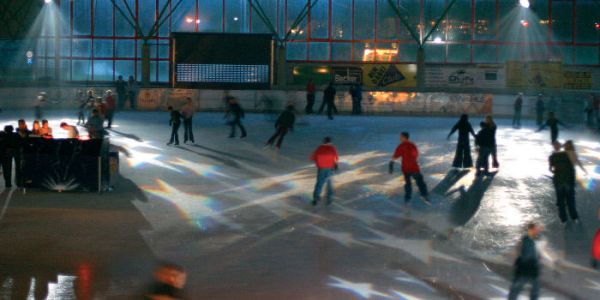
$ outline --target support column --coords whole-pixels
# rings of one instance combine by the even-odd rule
[[[423,46],[422,46],[418,48],[417,55],[417,89],[420,90],[424,89],[425,85],[425,51]]]
[[[286,54],[286,50],[285,46],[277,46],[276,57],[276,85],[279,87],[285,87],[287,84],[287,67]]]
[[[141,68],[142,74],[142,86],[147,88],[150,84],[150,48],[148,44],[148,40],[144,39],[142,45],[141,65],[142,69]]]

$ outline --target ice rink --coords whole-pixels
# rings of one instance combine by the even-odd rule
[[[221,112],[195,114],[195,145],[165,146],[169,136],[168,114],[159,112],[119,113],[110,132],[111,143],[124,147],[130,156],[120,155],[120,177],[114,180],[114,191],[101,194],[28,190],[26,194],[11,189],[0,192],[0,298],[22,299],[47,294],[49,299],[97,299],[130,298],[142,294],[157,260],[168,260],[184,265],[188,273],[187,295],[194,299],[506,299],[518,240],[530,220],[545,223],[548,254],[560,262],[543,270],[541,299],[596,299],[600,293],[600,273],[589,268],[591,239],[600,224],[595,214],[599,206],[600,152],[599,136],[577,125],[562,131],[559,140],[573,139],[589,176],[578,171],[577,204],[582,224],[560,225],[547,160],[551,152],[549,131],[535,133],[533,121],[526,121],[523,129],[513,129],[507,119],[497,120],[499,127],[497,135],[500,168],[496,175],[477,179],[473,172],[450,171],[457,138],[445,139],[456,118],[364,116],[339,116],[331,122],[324,116],[301,117],[279,152],[263,146],[274,130],[272,116],[249,113],[245,121],[249,137],[231,139]],[[387,164],[399,140],[399,132],[408,131],[421,152],[420,163],[427,185],[433,193],[429,207],[415,195],[411,204],[404,205],[403,179],[398,165],[394,174],[388,174]],[[316,170],[308,158],[324,136],[331,136],[341,155],[341,166],[334,179],[336,190],[333,206],[310,206]],[[2,124],[23,117],[31,124],[33,112],[1,112]],[[57,125],[62,119],[74,119],[75,113],[48,112],[56,133],[61,131]],[[477,130],[480,117],[471,117],[471,122]],[[183,143],[183,127],[179,138]]]

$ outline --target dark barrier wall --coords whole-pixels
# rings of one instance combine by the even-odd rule
[[[91,140],[83,141],[76,139],[57,139],[29,138],[24,141],[22,151],[22,162],[21,167],[25,188],[40,188],[61,191],[98,191],[106,180],[108,140]]]

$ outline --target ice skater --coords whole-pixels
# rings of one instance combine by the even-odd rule
[[[596,232],[592,241],[592,251],[591,256],[592,256],[591,260],[591,264],[594,269],[597,269],[599,264],[600,264],[600,227]],[[597,216],[599,220],[600,218],[600,209],[598,209]]]
[[[575,170],[571,161],[567,153],[561,150],[561,145],[558,141],[553,142],[554,151],[549,158],[549,169],[553,176],[552,178],[555,189],[559,213],[559,217],[562,223],[566,225],[567,219],[567,208],[570,218],[576,223],[580,220],[576,209],[575,198]]]
[[[574,143],[572,140],[567,140],[563,146],[565,152],[566,152],[574,167],[574,169],[577,165],[585,174],[588,174],[587,170],[584,167],[580,160],[579,161],[578,155],[575,148]]]
[[[538,132],[539,132],[545,128],[548,127],[550,128],[551,138],[551,143],[557,142],[559,134],[559,130],[558,125],[560,125],[566,128],[569,128],[565,124],[556,118],[554,112],[549,112],[547,121],[540,126],[537,131]]]
[[[172,106],[169,106],[168,109],[170,116],[169,124],[171,127],[171,132],[170,139],[167,145],[173,145],[178,146],[179,144],[179,140],[178,131],[181,124],[181,115],[179,111],[178,110],[174,110]]]
[[[520,128],[521,126],[522,109],[523,103],[523,93],[519,93],[516,98],[514,104],[514,111],[513,115],[512,126],[515,128]]]
[[[2,147],[0,148],[2,151],[2,166],[3,174],[5,182],[5,188],[12,188],[12,175],[13,161],[14,161],[16,173],[17,187],[20,183],[21,171],[20,163],[21,165],[21,150],[20,152],[21,139],[20,135],[14,132],[13,126],[9,125],[4,127],[4,131],[1,133],[0,138],[2,142]]]
[[[104,123],[99,111],[97,109],[93,109],[91,115],[88,119],[85,125],[88,131],[90,139],[103,139],[105,134],[103,123]]]
[[[541,267],[540,260],[540,255],[536,246],[536,240],[543,229],[543,226],[531,222],[527,227],[527,233],[521,240],[519,255],[514,264],[514,276],[510,287],[510,291],[508,297],[509,300],[516,300],[526,284],[531,284],[530,295],[530,299],[534,300],[538,299],[540,286],[539,281],[539,276]]]
[[[326,185],[326,203],[327,205],[331,204],[334,191],[332,180],[334,171],[337,170],[337,165],[339,158],[336,147],[332,143],[332,139],[329,137],[325,137],[322,144],[314,151],[310,158],[315,163],[318,170],[316,182],[313,195],[313,201],[310,203],[315,207],[320,200],[323,187]]]
[[[450,139],[454,132],[458,131],[458,140],[456,152],[452,167],[460,169],[463,168],[469,168],[473,167],[473,163],[471,155],[470,140],[469,133],[475,138],[475,133],[468,119],[468,115],[463,114],[460,119],[453,127],[448,135],[447,139]]]
[[[536,103],[536,124],[539,126],[541,126],[543,122],[543,118],[545,110],[545,105],[542,96],[542,94],[539,94]]]
[[[105,119],[107,122],[107,128],[112,128],[112,124],[113,122],[114,116],[117,106],[115,99],[111,90],[107,90],[106,92],[105,105]]]
[[[313,107],[315,102],[315,98],[316,88],[313,79],[309,79],[307,84],[306,87],[306,102],[305,113],[308,114],[312,114],[313,112]]]
[[[476,136],[475,141],[478,148],[478,156],[476,164],[476,176],[489,175],[489,158],[492,153],[494,145],[493,138],[494,133],[487,123],[481,121],[480,125],[480,129]]]
[[[189,141],[193,144],[195,143],[194,139],[193,130],[193,124],[192,124],[194,112],[194,108],[191,97],[188,97],[186,103],[182,108],[181,110],[181,114],[183,119],[184,129],[184,144],[185,144]]]
[[[402,171],[405,181],[404,190],[405,188],[405,194],[404,198],[406,203],[410,202],[412,195],[412,184],[411,179],[414,179],[424,202],[430,204],[427,187],[420,170],[418,163],[419,152],[415,144],[410,141],[410,136],[408,132],[401,132],[400,139],[401,143],[397,147],[390,162],[390,171],[393,172],[393,163],[401,157]]]
[[[293,129],[295,122],[294,106],[290,104],[281,114],[277,120],[275,124],[276,131],[274,135],[267,141],[266,145],[272,146],[277,138],[276,149],[280,151],[284,137],[289,131]]]
[[[321,105],[319,110],[319,114],[321,114],[326,106],[327,106],[327,113],[328,119],[333,120],[333,113],[337,114],[338,112],[337,108],[335,104],[335,100],[336,90],[333,83],[334,82],[330,82],[324,91],[323,97],[323,101]]]
[[[491,115],[487,115],[484,120],[484,121],[489,128],[490,128],[492,137],[492,149],[491,153],[492,161],[492,167],[497,169],[498,167],[499,169],[499,163],[497,153],[497,143],[496,138],[497,126],[494,121]]]
[[[240,138],[244,138],[248,135],[241,121],[245,116],[245,112],[239,104],[236,98],[229,96],[227,98],[228,108],[226,113],[225,118],[231,118],[228,124],[231,128],[229,138],[234,138],[236,134],[236,127],[239,127],[241,131],[241,135]]]
[[[349,90],[352,100],[352,114],[356,115],[360,115],[362,112],[362,87],[358,84],[352,84]]]

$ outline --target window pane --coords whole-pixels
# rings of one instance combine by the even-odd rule
[[[246,1],[227,0],[225,10],[225,26],[226,32],[248,32],[248,2]]]
[[[315,42],[314,42],[310,44],[310,60],[318,60],[322,61],[329,60],[329,43]]]
[[[70,60],[62,60],[60,64],[60,69],[59,71],[61,80],[71,80],[71,74],[70,70],[71,62]]]
[[[72,63],[72,80],[77,81],[88,81],[92,79],[91,76],[91,61],[89,60],[73,60]]]
[[[443,21],[443,24],[446,31],[447,36],[445,40],[454,41],[463,41],[471,39],[471,0],[458,0],[451,9],[448,13],[447,21]]]
[[[96,39],[98,40],[94,40],[94,57],[113,57],[113,44],[112,40],[104,40]]]
[[[113,36],[113,5],[110,1],[102,0],[94,0],[94,36]]]
[[[558,52],[563,63],[566,64],[573,64],[573,47],[569,46],[565,46],[561,47],[557,47]]]
[[[473,62],[476,63],[495,63],[496,61],[496,55],[497,49],[495,45],[473,45]]]
[[[169,35],[169,20],[167,19],[166,18],[169,13],[169,9],[172,9],[176,3],[177,2],[172,2],[171,7],[167,9],[163,15],[162,20],[162,21],[166,20],[159,28],[158,33],[159,31],[159,36],[164,37],[168,37]],[[158,12],[160,13],[160,11],[164,6],[164,5],[168,3],[168,0],[159,0]],[[177,10],[179,9],[178,7]]]
[[[116,57],[124,57],[128,58],[130,57],[134,57],[135,51],[134,52],[135,47],[134,40],[116,40]]]
[[[73,39],[72,42],[73,52],[73,56],[78,57],[91,57],[91,41],[88,39]]]
[[[91,1],[87,0],[82,0],[78,1],[73,1],[73,21],[74,25],[73,30],[74,30],[73,35],[89,35],[91,31],[91,15],[90,17],[91,6],[90,8]]]
[[[159,64],[159,68],[158,81],[161,82],[169,82],[169,62],[162,62],[162,61],[157,64]]]
[[[311,31],[311,38],[328,38],[328,11],[329,1],[318,1],[312,9],[310,13]]]
[[[579,46],[575,48],[576,52],[576,64],[581,64],[594,65],[599,64],[598,51],[598,47],[587,47]]]
[[[573,5],[571,1],[558,1],[554,0],[552,3],[552,32],[554,41],[572,41],[572,21]]]
[[[208,32],[222,32],[222,9],[223,11],[222,1],[203,1],[199,1],[199,17],[200,21],[199,26],[199,31]]]
[[[115,35],[120,36],[134,36],[135,32],[133,28],[127,21],[130,17],[126,18],[115,8]],[[118,6],[124,13],[128,15],[127,9],[124,4],[123,0],[115,1]],[[135,7],[135,0],[127,0],[127,2],[132,9],[132,11]]]
[[[291,39],[301,40],[306,39],[307,35],[307,18],[302,19],[302,20],[299,24],[295,26],[297,28],[291,28],[294,23],[299,15],[301,13],[307,2],[305,0],[293,1],[288,0],[287,7],[286,32],[292,29]],[[254,24],[254,18],[253,21]]]
[[[278,25],[277,22],[277,0],[261,0],[260,3],[268,20],[272,25],[276,31]],[[272,33],[272,31],[266,23],[259,16],[256,9],[252,9],[252,32],[257,33]]]
[[[184,0],[179,6],[173,13],[172,18],[172,30],[177,32],[178,31],[195,31],[196,25],[196,0]]]
[[[418,47],[416,44],[410,43],[412,44],[401,44],[399,47],[398,57],[398,61],[403,62],[416,62],[417,56]]]
[[[113,61],[111,60],[95,60],[94,63],[94,80],[101,81],[112,81],[113,79]]]
[[[374,39],[374,1],[370,0],[355,0],[355,26],[355,35],[355,39],[364,40],[370,40]]]
[[[352,40],[352,20],[351,16],[352,12],[352,0],[339,0],[335,1],[332,1],[332,38],[337,39]]]
[[[155,22],[156,14],[156,2],[153,0],[147,0],[145,1],[139,1],[138,9],[139,21],[139,25],[144,35],[148,35]]]
[[[389,0],[377,0],[377,9],[378,7],[377,16],[377,38],[379,39],[388,40],[397,39],[399,30],[398,17],[390,7],[388,1]]]
[[[444,61],[445,53],[445,45],[435,44],[426,44],[425,47],[425,58],[426,62],[442,62]]]
[[[475,1],[475,39],[480,40],[492,40],[496,38],[496,0],[481,0],[479,1]]]
[[[576,42],[592,43],[596,43],[599,41],[598,32],[594,26],[595,22],[599,22],[600,9],[597,1],[577,1],[576,12]]]
[[[61,56],[70,56],[71,54],[71,39],[61,39],[60,42],[61,52]]]
[[[352,55],[352,44],[350,43],[333,43],[331,44],[332,50],[332,58],[330,58],[334,61],[351,61]]]
[[[134,61],[130,60],[127,60],[123,61],[116,61],[115,64],[115,78],[119,76],[123,76],[126,81],[129,76],[134,74]]]
[[[470,45],[466,44],[451,44],[447,46],[448,48],[447,62],[456,63],[469,63],[470,61]]]
[[[295,42],[293,43],[288,43],[287,46],[286,55],[287,59],[292,60],[306,60],[306,54],[307,48],[306,43],[300,42]]]

